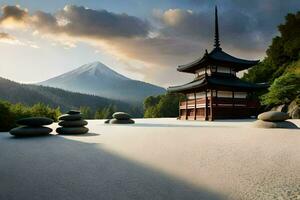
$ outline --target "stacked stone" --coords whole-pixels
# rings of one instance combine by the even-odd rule
[[[49,125],[53,123],[53,120],[49,118],[43,117],[31,117],[27,118],[22,118],[24,119],[17,120],[17,124],[21,126],[11,129],[9,133],[12,135],[17,136],[34,136],[49,135],[50,132],[52,132],[52,129],[48,127],[44,127],[45,125]]]
[[[64,134],[68,135],[75,134],[84,134],[88,132],[90,130],[86,127],[85,127],[88,123],[87,121],[83,120],[82,116],[80,112],[80,111],[71,110],[66,114],[63,115],[59,117],[60,123],[59,121],[58,125],[61,126],[56,129],[56,132],[60,134]]]
[[[122,112],[117,112],[112,115],[113,119],[109,120],[109,123],[112,124],[133,124],[134,122],[134,120],[132,120],[130,115],[128,113]]]
[[[289,115],[287,113],[275,111],[267,111],[269,112],[260,113],[262,114],[258,115],[258,119],[254,124],[255,127],[262,128],[298,128],[295,124],[289,121],[285,121],[289,118]]]

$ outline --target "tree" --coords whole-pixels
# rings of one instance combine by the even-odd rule
[[[116,112],[117,109],[115,105],[110,105],[108,106],[97,110],[94,117],[96,118],[94,119],[111,119],[114,112]]]
[[[300,92],[300,74],[288,73],[286,73],[286,74],[276,79],[269,89],[268,93],[262,96],[262,103],[265,105],[273,105],[288,104],[294,100],[294,99],[299,98]]]
[[[93,117],[93,115],[90,107],[86,106],[82,106],[80,107],[80,111],[82,114],[83,118],[88,119],[92,119]]]
[[[282,75],[287,72],[287,68],[291,63],[300,59],[300,12],[294,14],[288,14],[285,18],[285,23],[278,26],[278,29],[281,35],[273,38],[272,43],[269,47],[267,51],[267,57],[260,63],[252,68],[246,73],[244,75],[243,79],[252,82],[268,82],[271,84],[274,80]]]
[[[182,96],[184,95],[168,93],[164,95],[160,95],[156,97],[148,97],[144,102],[144,108],[146,108],[144,113],[144,117],[148,118],[165,117],[176,117],[178,116],[179,104],[180,99],[184,97]]]

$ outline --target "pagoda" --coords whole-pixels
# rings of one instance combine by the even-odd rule
[[[259,63],[259,60],[248,60],[237,58],[228,54],[222,50],[219,39],[218,16],[217,7],[215,7],[215,33],[214,48],[209,54],[206,50],[202,58],[188,64],[181,65],[176,69],[180,72],[191,73],[195,74],[195,78],[193,81],[183,85],[170,87],[167,90],[172,93],[181,93],[185,95],[185,100],[179,102],[179,118],[186,120],[206,120],[223,119],[246,118],[256,115],[259,107],[260,106],[258,100],[251,98],[253,92],[262,88],[265,88],[265,85],[252,83],[244,81],[238,78],[236,74],[240,71],[245,70]]]

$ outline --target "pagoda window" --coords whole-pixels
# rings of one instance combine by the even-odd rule
[[[191,93],[187,94],[187,99],[190,100],[195,98],[194,93]]]
[[[205,92],[197,92],[196,94],[196,98],[199,99],[205,98]]]
[[[247,92],[234,92],[234,97],[237,98],[246,98],[247,96]]]
[[[223,73],[230,74],[231,72],[230,68],[228,67],[226,67],[218,66],[217,72],[219,73]]]
[[[217,95],[219,96],[217,97],[226,98],[232,98],[233,94],[232,96],[232,91],[218,91]]]

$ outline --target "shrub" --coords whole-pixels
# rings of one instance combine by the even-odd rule
[[[2,101],[0,101],[0,131],[7,131],[14,127],[16,127],[16,121],[19,119],[29,117],[47,117],[52,119],[56,122],[58,120],[58,116],[61,115],[60,109],[58,108],[54,109],[44,104],[40,103],[38,103],[32,106],[32,107],[21,104],[20,103],[16,104],[12,104],[8,102]]]
[[[265,105],[271,105],[269,106],[284,104],[288,104],[292,101],[297,98],[299,98],[300,92],[300,74],[291,73],[287,73],[282,76],[276,79],[270,87],[268,93],[262,96],[262,103]]]

